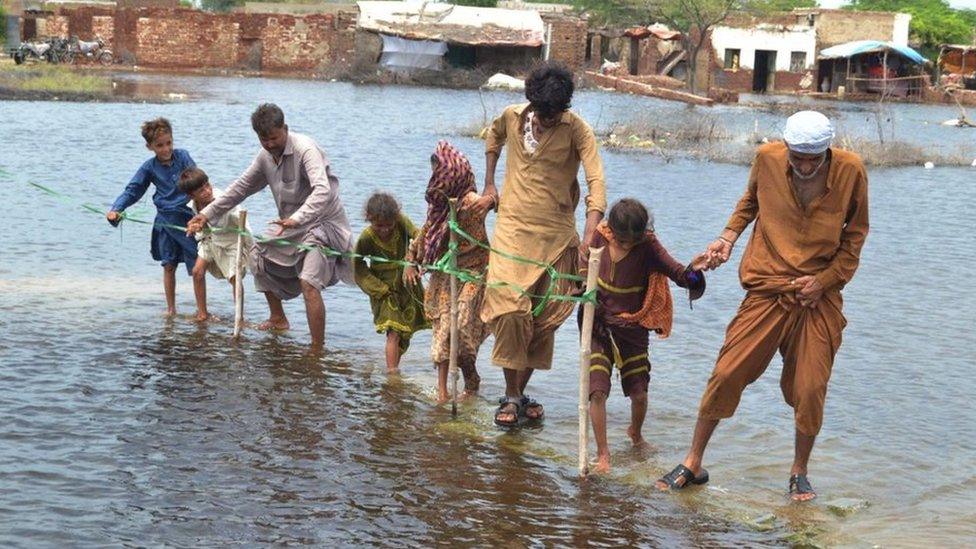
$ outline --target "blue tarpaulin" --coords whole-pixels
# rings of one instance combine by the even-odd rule
[[[907,46],[903,46],[888,42],[872,40],[864,40],[845,43],[822,50],[817,59],[828,59],[847,58],[864,53],[881,52],[888,50],[896,52],[906,58],[917,64],[924,64],[929,61],[913,49]]]

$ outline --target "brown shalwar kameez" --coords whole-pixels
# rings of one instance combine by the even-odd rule
[[[495,248],[511,254],[553,266],[558,272],[575,274],[578,265],[576,248],[580,243],[576,228],[575,211],[581,195],[577,175],[581,163],[585,172],[589,194],[586,198],[586,210],[604,212],[606,207],[605,183],[596,140],[591,128],[577,115],[568,111],[563,113],[558,123],[545,131],[534,153],[527,151],[523,141],[523,131],[528,104],[509,106],[493,123],[488,134],[486,148],[488,153],[500,154],[502,147],[507,146],[505,177],[498,206],[497,221],[492,241]],[[551,365],[555,329],[571,314],[574,307],[572,302],[550,301],[537,317],[530,312],[538,301],[509,288],[489,287],[486,291],[482,315],[496,337],[491,361],[495,364],[510,369],[548,369]],[[544,294],[550,281],[544,267],[491,254],[487,277],[489,284],[503,282],[516,285],[534,295]],[[553,293],[568,294],[575,283],[560,278]]]
[[[756,224],[743,256],[739,271],[741,283],[748,293],[728,327],[725,341],[701,402],[699,414],[702,419],[723,419],[733,415],[745,387],[761,375],[778,349],[784,360],[781,386],[786,402],[794,409],[796,430],[804,435],[815,436],[821,428],[825,397],[834,357],[841,343],[841,333],[847,322],[842,312],[841,288],[853,277],[868,230],[868,201],[867,178],[861,159],[853,153],[832,148],[825,194],[812,200],[804,212],[796,196],[789,176],[788,149],[782,142],[759,147],[750,175],[748,187],[726,227],[739,234],[754,220]],[[825,288],[818,306],[811,308],[800,306],[792,280],[807,275],[815,276]]]

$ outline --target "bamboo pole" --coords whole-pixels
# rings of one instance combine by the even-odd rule
[[[591,357],[591,342],[595,310],[595,303],[588,302],[583,305],[583,321],[581,329],[580,353],[579,388],[579,402],[578,406],[579,416],[579,472],[581,479],[588,475],[588,441],[589,419],[588,415],[589,399],[589,373]],[[596,288],[603,248],[594,248],[590,247],[589,254],[586,287],[587,294]]]
[[[458,359],[459,330],[458,315],[458,278],[451,273],[450,280],[450,337],[449,348],[450,352],[449,363],[449,370],[452,380],[452,417],[457,417],[458,385],[459,378]],[[456,221],[457,198],[449,198],[450,216],[451,221]],[[454,230],[450,230],[450,242],[452,250],[457,242],[457,235]],[[457,269],[457,256],[452,254],[450,266],[453,271]]]
[[[235,260],[235,282],[234,286],[235,308],[235,317],[233,337],[235,340],[239,339],[243,326],[243,287],[244,265],[242,260],[244,253],[244,234],[246,227],[247,210],[241,209],[239,213],[238,233],[237,238]]]

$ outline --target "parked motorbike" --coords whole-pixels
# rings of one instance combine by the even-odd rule
[[[67,38],[53,37],[48,40],[48,42],[51,46],[48,61],[55,64],[62,63],[71,64],[73,61],[73,54],[70,42]]]
[[[10,54],[15,63],[19,65],[31,60],[38,61],[43,60],[51,62],[52,56],[52,44],[48,42],[23,42],[16,48],[11,50]]]
[[[105,47],[105,43],[100,37],[96,36],[94,41],[83,41],[74,36],[70,50],[70,62],[73,63],[80,59],[85,59],[90,62],[97,62],[103,65],[108,65],[112,63],[114,59],[113,52],[109,49]]]

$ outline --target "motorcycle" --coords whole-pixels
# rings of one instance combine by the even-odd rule
[[[62,63],[71,64],[73,61],[73,55],[69,39],[57,37],[53,37],[48,40],[51,46],[50,53],[48,61],[55,64]]]
[[[22,42],[19,47],[11,50],[10,54],[16,64],[19,65],[31,60],[39,61],[44,60],[49,62],[53,62],[52,44],[48,42]]]
[[[108,65],[112,63],[114,59],[113,52],[109,49],[105,47],[105,43],[100,37],[96,36],[94,41],[83,41],[75,37],[71,45],[70,52],[69,62],[74,63],[80,58],[84,58],[92,62],[96,61],[103,65]]]

